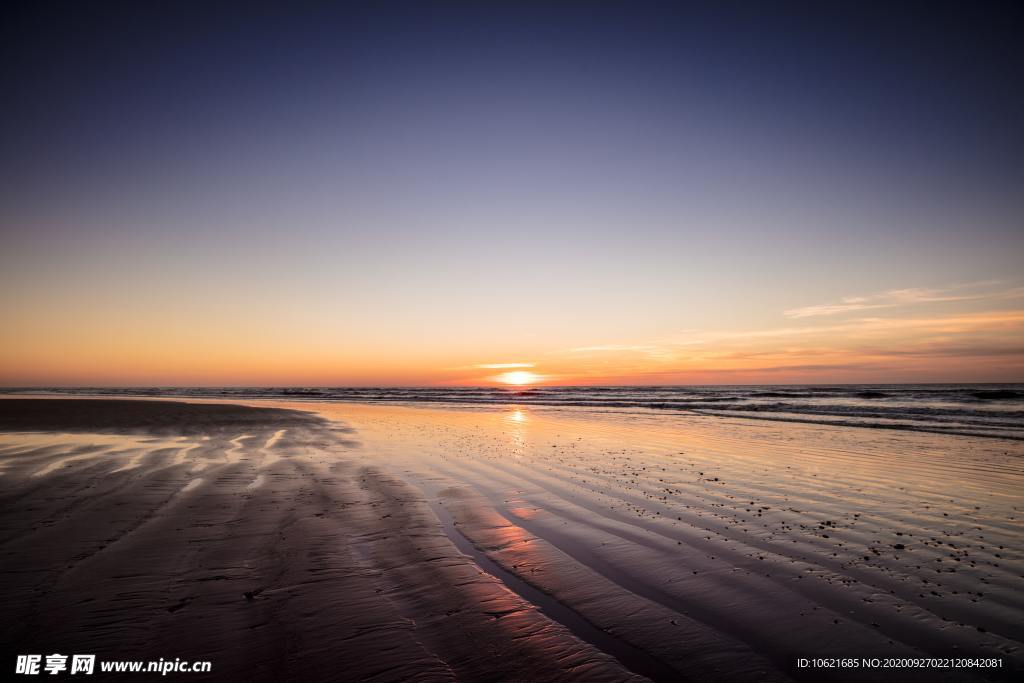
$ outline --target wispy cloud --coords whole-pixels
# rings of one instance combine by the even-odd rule
[[[656,340],[604,344],[572,348],[553,353],[552,364],[569,376],[602,378],[617,377],[666,382],[706,381],[727,377],[737,381],[771,381],[771,377],[788,373],[792,379],[842,377],[849,381],[893,376],[930,378],[938,363],[945,363],[945,374],[976,367],[988,377],[1007,371],[1018,372],[1024,365],[1024,347],[1020,342],[1024,333],[1024,310],[1013,309],[910,316],[869,317],[824,321],[808,321],[805,325],[743,330],[691,330]],[[1003,290],[1002,298],[1010,298],[1009,293],[1021,290]]]
[[[842,298],[839,302],[805,306],[784,311],[784,315],[789,318],[803,318],[832,315],[869,310],[893,308],[921,304],[944,302],[998,300],[1024,298],[1024,287],[1017,287],[992,290],[990,288],[1001,283],[994,280],[950,285],[943,288],[916,288],[894,289],[862,296],[851,296]],[[988,291],[976,291],[986,287]]]

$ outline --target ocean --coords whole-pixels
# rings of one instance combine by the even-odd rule
[[[464,406],[536,406],[613,411],[656,411],[795,422],[808,422],[852,427],[923,431],[960,435],[1024,440],[1024,384],[886,384],[876,385],[645,386],[557,387],[290,387],[176,387],[17,389],[2,389],[4,393],[56,393],[68,395],[139,396],[258,399]]]

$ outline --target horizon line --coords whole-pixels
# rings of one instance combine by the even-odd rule
[[[843,386],[882,386],[1009,385],[1024,384],[1024,380],[995,382],[987,381],[876,382],[801,382],[745,383],[682,383],[660,384],[539,384],[516,386],[502,384],[448,385],[425,384],[413,385],[392,384],[338,385],[265,384],[237,385],[198,384],[160,385],[0,385],[0,393],[21,390],[35,390],[138,389],[158,390],[165,389],[450,389],[504,389],[514,392],[520,392],[536,388],[660,388],[707,387],[801,386],[806,387]]]

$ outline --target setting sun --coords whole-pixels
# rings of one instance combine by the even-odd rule
[[[495,379],[499,382],[506,384],[519,386],[537,383],[541,378],[535,373],[528,371],[513,371],[498,375]]]

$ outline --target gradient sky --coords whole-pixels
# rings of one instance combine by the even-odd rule
[[[210,9],[187,1],[159,9],[96,3],[47,4],[3,19],[4,104],[0,111],[0,385],[354,384],[460,384],[488,382],[515,363],[553,383],[652,383],[1024,381],[1024,22],[1019,3],[823,3],[816,9],[772,3],[707,3],[717,9],[689,10],[630,1],[557,9],[528,4],[368,3],[361,9]]]

